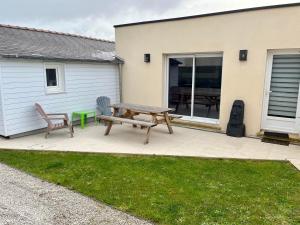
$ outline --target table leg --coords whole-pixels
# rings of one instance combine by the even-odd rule
[[[113,111],[112,116],[116,116],[119,111],[119,109],[117,108],[113,108]]]
[[[96,115],[96,112],[94,112],[93,114],[94,116],[94,120],[96,126],[98,123]]]
[[[84,129],[85,125],[85,114],[82,113],[80,116],[80,119],[81,123],[80,121],[81,125],[81,128]]]
[[[107,125],[106,131],[105,132],[105,136],[109,135],[110,131],[112,127],[113,123],[112,121],[109,121]]]
[[[133,112],[132,112],[129,110],[128,109],[128,114],[130,119],[134,120],[134,116]],[[133,126],[132,124],[133,128],[136,128],[138,126],[133,124]]]
[[[164,118],[168,128],[170,134],[173,134],[173,130],[171,126],[171,124],[168,113],[166,111],[164,114]]]
[[[145,141],[144,144],[148,144],[149,142],[150,135],[151,127],[148,127],[148,128]]]
[[[158,115],[156,114],[151,113],[150,115],[152,116],[152,123],[156,124],[155,125],[156,127],[159,123],[159,122],[157,118]]]

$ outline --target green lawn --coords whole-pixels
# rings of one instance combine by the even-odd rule
[[[150,156],[139,156],[96,154],[15,151],[0,151],[0,161],[51,182],[62,185],[137,216],[147,219],[159,224],[168,224],[172,225],[181,224],[187,225],[210,224],[300,224],[300,172],[288,163],[283,162],[223,160]]]

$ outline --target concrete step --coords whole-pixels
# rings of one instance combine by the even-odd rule
[[[288,135],[289,137],[288,139],[290,143],[296,145],[300,145],[300,135],[298,134],[293,134],[289,133]],[[257,133],[257,137],[258,137],[262,139],[264,136],[264,132],[266,131],[262,130],[261,131]],[[273,137],[269,137],[270,139],[277,140],[281,141],[282,140],[286,140],[283,138],[284,139],[276,137],[271,138]]]

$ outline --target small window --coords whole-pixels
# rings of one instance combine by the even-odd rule
[[[64,91],[64,76],[62,68],[62,66],[58,65],[46,65],[45,68],[45,72],[46,80],[45,78],[46,84],[46,89],[47,93],[59,93]]]
[[[57,86],[58,82],[57,81],[57,73],[56,69],[51,69],[47,68],[46,71],[47,87],[50,87]]]

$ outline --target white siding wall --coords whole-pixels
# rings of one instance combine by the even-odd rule
[[[3,104],[5,115],[6,136],[17,134],[45,127],[47,125],[38,115],[34,108],[34,103],[37,102],[43,106],[46,112],[67,112],[71,116],[72,111],[85,110],[96,110],[96,97],[105,95],[111,98],[112,103],[119,102],[119,92],[118,69],[116,65],[84,64],[64,63],[65,75],[65,93],[53,94],[46,94],[45,89],[44,66],[44,62],[38,62],[14,61],[12,60],[2,63],[2,84]]]
[[[3,111],[2,96],[2,89],[3,85],[1,84],[2,74],[2,65],[0,61],[0,135],[4,136],[5,134],[4,119]]]

